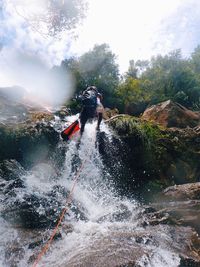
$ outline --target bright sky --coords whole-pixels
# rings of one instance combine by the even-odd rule
[[[200,42],[200,0],[96,0],[89,0],[89,9],[87,18],[84,20],[83,25],[78,27],[77,32],[79,37],[75,40],[70,41],[66,32],[61,40],[55,39],[46,39],[37,32],[27,27],[22,18],[17,15],[15,11],[11,8],[2,16],[0,8],[0,86],[9,82],[4,72],[7,70],[7,74],[12,70],[10,77],[9,83],[17,83],[17,79],[13,80],[13,76],[19,76],[13,74],[14,67],[19,66],[19,56],[23,54],[23,61],[31,60],[38,63],[51,66],[55,64],[60,64],[61,60],[75,54],[79,55],[89,50],[96,44],[108,43],[113,51],[117,56],[121,72],[127,71],[129,60],[147,59],[159,53],[165,54],[174,49],[181,48],[185,56],[188,56]],[[27,5],[27,0],[10,0],[9,3],[19,1]],[[28,0],[34,2],[41,3],[42,0]],[[3,43],[3,49],[1,49]]]
[[[75,44],[73,44],[72,51],[80,53],[84,52],[92,48],[95,43],[108,43],[113,51],[118,57],[121,72],[127,71],[129,60],[134,59],[147,59],[159,53],[165,54],[174,49],[182,48],[183,54],[187,57],[200,42],[200,0],[139,0],[89,0],[89,11],[88,16],[83,26],[79,32],[79,38]]]
[[[76,43],[72,46],[73,51],[84,52],[93,47],[94,43],[108,43],[110,46],[113,52],[117,54],[121,70],[126,70],[130,59],[143,59],[148,58],[157,52],[162,52],[167,51],[171,48],[169,43],[165,43],[165,44],[161,51],[157,45],[162,29],[169,17],[176,13],[183,0],[134,0],[89,0],[89,11],[88,16],[83,26],[79,32],[79,38]]]

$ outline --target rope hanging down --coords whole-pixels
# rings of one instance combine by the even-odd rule
[[[70,202],[71,204],[73,192],[77,183],[79,177],[84,165],[85,161],[81,164],[81,165],[74,178],[74,182],[70,192],[66,200],[65,208],[62,210],[61,214],[58,219],[58,222],[53,231],[48,241],[44,247],[43,247],[41,251],[38,255],[32,266],[32,267],[36,267],[41,260],[42,258],[49,248],[57,232],[59,227],[61,224],[65,214],[68,211],[69,207]]]

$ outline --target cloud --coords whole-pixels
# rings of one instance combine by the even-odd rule
[[[117,55],[121,71],[127,71],[129,60],[134,59],[145,59],[149,58],[159,50],[154,49],[155,42],[160,41],[160,34],[157,33],[160,27],[160,24],[163,19],[166,20],[181,4],[181,0],[170,0],[166,1],[160,0],[122,0],[117,1],[115,0],[89,0],[90,4],[90,10],[87,18],[83,26],[80,30],[80,36],[76,43],[72,47],[74,51],[81,53],[85,52],[93,47],[95,43],[101,44],[102,43],[108,43],[115,54]]]
[[[163,20],[157,35],[157,41],[155,45],[154,50],[159,52],[166,53],[167,51],[181,48],[185,56],[189,56],[196,46],[200,44],[200,2],[196,0],[185,0],[178,9],[174,12],[165,20]]]

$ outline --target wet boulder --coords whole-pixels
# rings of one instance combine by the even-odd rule
[[[66,200],[68,199],[69,193],[63,186],[58,185],[50,186],[48,190],[40,188],[37,188],[34,184],[35,181],[29,183],[33,183],[33,187],[29,188],[27,182],[25,177],[20,183],[16,180],[10,181],[5,184],[2,192],[1,199],[3,206],[1,210],[1,215],[5,220],[10,222],[13,226],[17,225],[26,229],[38,229],[51,228],[55,226],[58,221],[62,211],[66,204]],[[75,201],[69,202],[66,207],[68,207],[64,218],[68,221],[75,220],[87,220],[86,213],[81,204]],[[32,176],[31,179],[37,179],[36,177]]]
[[[172,222],[177,225],[190,226],[196,229],[196,230],[200,235],[200,228],[199,224],[200,218],[200,182],[194,183],[172,186],[167,188],[154,198],[160,200],[153,203],[151,205],[155,210],[149,213],[150,217],[151,217],[150,221],[159,223],[159,219],[164,217],[163,213],[167,218],[166,223],[172,224]]]
[[[142,102],[144,101],[140,102],[139,101],[136,103],[131,103],[126,105],[125,108],[125,113],[133,116],[140,116],[142,113],[143,115],[143,113],[147,107],[148,103],[146,102]]]
[[[20,179],[24,174],[25,176],[26,171],[24,169],[16,160],[12,159],[10,160],[4,160],[0,162],[0,177],[5,180],[7,181]]]
[[[33,229],[37,229],[48,227],[53,227],[57,220],[62,209],[62,205],[61,201],[57,199],[57,197],[53,195],[53,192],[49,192],[49,194],[44,194],[42,195],[37,192],[27,192],[26,186],[18,188],[20,187],[11,188],[6,195],[2,196],[3,207],[1,211],[2,216],[5,220],[10,222],[14,226],[16,225],[25,228]]]
[[[0,145],[1,149],[0,154],[0,160],[9,159],[15,159],[21,163],[25,166],[32,166],[32,165],[45,160],[49,158],[53,150],[59,142],[59,133],[55,131],[55,129],[50,125],[46,123],[23,123],[25,124],[13,125],[0,125]]]
[[[166,199],[170,200],[171,201],[181,201],[196,200],[200,200],[200,182],[195,182],[197,183],[189,183],[181,185],[177,185],[166,188],[162,193],[162,196]]]
[[[129,193],[142,195],[142,198],[151,199],[154,193],[158,192],[171,185],[197,182],[200,175],[199,160],[200,162],[200,134],[199,127],[189,128],[164,128],[155,123],[131,116],[125,115],[121,115],[111,118],[107,123],[114,132],[112,139],[100,132],[99,139],[99,146],[100,152],[105,159],[105,163],[114,175],[114,183],[118,184],[119,190]]]
[[[166,101],[150,107],[145,110],[142,116],[142,118],[149,121],[153,121],[163,126],[168,127],[176,127],[180,128],[193,127],[197,126],[200,122],[200,115],[198,112],[194,112],[186,108],[181,105],[170,100],[169,100],[167,101]]]
[[[98,236],[98,238],[93,237],[91,241],[84,244],[81,248],[77,247],[72,256],[60,265],[61,267],[70,266],[87,266],[85,267],[93,266],[100,267],[104,266],[109,267],[120,267],[131,266],[135,267],[152,266],[158,266],[162,263],[167,266],[177,266],[181,267],[186,266],[187,263],[192,263],[191,267],[199,266],[200,262],[199,250],[200,246],[200,241],[195,231],[188,227],[178,227],[163,225],[157,226],[148,226],[144,228],[135,229],[131,226],[124,228],[120,228],[114,225],[111,230]]]

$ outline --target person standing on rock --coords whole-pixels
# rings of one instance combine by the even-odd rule
[[[82,101],[83,108],[80,114],[81,130],[80,129],[81,135],[82,135],[84,131],[85,125],[88,120],[93,118],[97,115],[98,116],[97,129],[98,131],[102,120],[103,106],[101,103],[102,97],[102,95],[100,94],[95,86],[89,86],[82,94],[80,97],[80,98]]]

